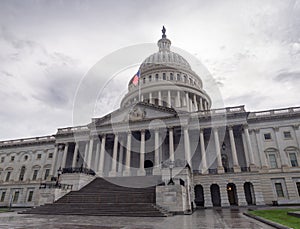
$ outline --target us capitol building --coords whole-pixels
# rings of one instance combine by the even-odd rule
[[[255,112],[246,111],[242,106],[211,109],[212,101],[209,95],[204,91],[201,77],[194,72],[188,62],[180,55],[171,51],[171,41],[167,38],[164,28],[162,38],[157,42],[159,50],[145,59],[141,65],[138,85],[131,79],[128,85],[128,92],[121,101],[120,108],[101,118],[93,118],[88,125],[63,128],[59,128],[55,135],[4,141],[0,142],[0,206],[31,207],[58,202],[68,195],[85,190],[96,180],[106,180],[121,186],[139,186],[129,182],[130,178],[136,181],[151,180],[151,186],[155,186],[154,205],[170,212],[184,213],[189,212],[196,207],[235,206],[283,204],[300,204],[300,129],[300,107],[293,107]],[[112,199],[116,203],[120,200]],[[144,182],[142,188],[146,189]]]

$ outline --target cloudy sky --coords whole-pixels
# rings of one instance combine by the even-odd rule
[[[78,86],[88,71],[100,60],[115,51],[131,45],[156,42],[160,38],[162,25],[166,25],[168,37],[174,45],[192,54],[200,60],[218,83],[226,106],[245,105],[246,109],[252,111],[295,106],[300,106],[299,98],[300,78],[300,1],[294,0],[278,1],[274,0],[232,1],[133,1],[129,0],[119,1],[81,1],[77,0],[69,1],[26,1],[0,0],[0,101],[1,105],[0,120],[0,139],[9,139],[54,134],[58,127],[73,126],[73,105]],[[126,70],[123,79],[113,83],[107,91],[105,101],[96,115],[100,116],[106,114],[114,109],[108,98],[117,96],[118,91],[125,91],[127,82],[136,70]]]

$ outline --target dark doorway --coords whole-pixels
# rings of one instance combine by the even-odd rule
[[[238,205],[238,201],[236,188],[235,184],[232,183],[228,183],[227,186],[227,190],[228,198],[230,205]]]
[[[150,160],[145,160],[144,164],[145,172],[146,170],[146,175],[152,175],[153,169],[153,162]]]
[[[248,205],[255,205],[255,201],[254,190],[253,184],[250,182],[245,182],[244,185],[244,190],[246,201]]]
[[[217,184],[212,184],[210,188],[211,193],[211,197],[213,206],[221,206],[220,188],[219,187]]]
[[[202,185],[196,185],[194,189],[195,193],[195,203],[197,207],[204,207],[204,194]]]

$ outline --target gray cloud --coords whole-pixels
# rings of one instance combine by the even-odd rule
[[[283,82],[296,83],[300,83],[300,71],[295,71],[293,72],[282,72],[275,76],[274,79],[276,81]]]

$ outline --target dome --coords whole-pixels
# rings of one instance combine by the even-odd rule
[[[164,65],[162,66],[168,67],[181,68],[187,70],[192,70],[190,64],[180,55],[174,52],[170,51],[171,41],[165,37],[167,35],[163,35],[161,39],[158,42],[159,51],[151,55],[144,60],[141,65],[140,68],[142,72],[146,71],[149,69],[155,68],[159,65]]]

